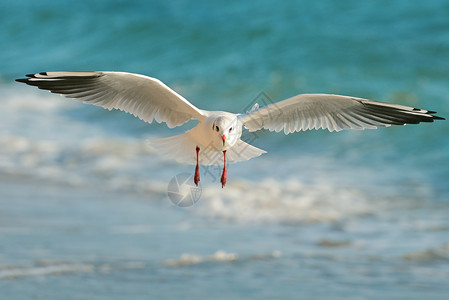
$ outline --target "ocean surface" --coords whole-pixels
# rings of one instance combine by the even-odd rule
[[[17,0],[0,3],[0,299],[448,299],[449,287],[449,121],[368,130],[333,133],[315,130],[288,135],[263,132],[253,137],[253,144],[269,152],[258,158],[229,166],[227,187],[221,189],[219,169],[201,167],[201,190],[196,190],[194,205],[182,208],[173,204],[168,197],[169,182],[177,176],[193,173],[194,168],[165,159],[148,146],[145,139],[175,135],[195,125],[194,121],[172,131],[163,124],[147,124],[123,112],[104,110],[14,82],[26,74],[45,71],[85,71],[102,70],[134,72],[157,77],[201,109],[245,112],[252,103],[271,103],[302,93],[336,93],[433,110],[449,119],[449,1],[255,1],[86,1]]]

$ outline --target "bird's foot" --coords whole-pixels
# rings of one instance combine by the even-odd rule
[[[199,166],[199,160],[198,158],[200,149],[197,145],[196,148],[196,165],[194,177],[194,182],[197,187],[199,182],[200,181]]]
[[[222,187],[223,189],[226,184],[227,176],[227,171],[226,166],[225,166],[222,173],[221,180]]]
[[[227,176],[226,157],[226,150],[223,151],[224,161],[224,166],[221,178],[222,187],[223,189],[226,184]]]
[[[196,165],[194,177],[194,182],[196,185],[197,187],[200,180],[199,167],[200,166]]]

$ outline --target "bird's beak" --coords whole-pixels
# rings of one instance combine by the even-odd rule
[[[226,136],[224,134],[222,135],[223,147],[225,144]]]

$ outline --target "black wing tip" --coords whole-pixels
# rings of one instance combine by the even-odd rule
[[[30,78],[18,78],[20,79],[15,79],[16,82],[24,83],[28,83],[29,79]]]
[[[445,118],[434,115],[435,114],[438,112],[434,111],[427,111],[426,114],[430,115],[432,117],[432,121],[435,120],[446,120]]]
[[[25,76],[29,78],[21,78],[15,79],[16,82],[27,83],[30,78],[35,78],[35,74],[26,74]]]
[[[437,116],[432,115],[433,120],[447,120],[445,118]]]
[[[37,74],[45,76],[47,76],[47,72],[42,72],[35,74],[36,73],[32,73],[24,75],[28,78],[23,78],[15,79],[16,82],[27,83],[28,83],[30,78],[36,78],[36,76]]]
[[[433,115],[437,113],[436,111],[431,111],[429,110],[424,113],[427,114],[431,116],[432,118],[432,120],[444,120],[446,119],[438,116]],[[413,111],[422,111],[421,109],[417,108],[413,108]]]
[[[38,73],[27,74],[24,76],[32,78],[36,78],[36,75],[38,74],[44,76],[48,76],[48,73],[46,72],[40,72]]]
[[[422,122],[433,122],[436,120],[445,120],[445,118],[434,115],[438,112],[433,111],[429,111],[417,108],[413,108],[410,110],[405,110],[398,108],[384,107],[375,105],[368,103],[362,102],[370,111],[371,113],[375,114],[379,117],[389,120],[389,124],[398,125],[395,123],[408,124],[418,124]],[[401,113],[397,116],[396,113]]]

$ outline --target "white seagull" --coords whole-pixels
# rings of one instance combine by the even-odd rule
[[[180,135],[165,138],[149,140],[151,145],[158,151],[180,162],[196,165],[194,179],[196,186],[200,180],[199,165],[216,165],[223,161],[224,166],[221,178],[222,188],[226,183],[227,175],[226,162],[231,163],[248,160],[267,152],[241,141],[242,125],[251,132],[263,129],[279,132],[283,130],[285,134],[314,129],[326,129],[331,132],[346,129],[372,129],[394,125],[417,124],[421,122],[431,122],[445,119],[434,115],[436,112],[399,105],[383,103],[354,97],[326,94],[301,94],[288,99],[259,108],[257,104],[248,112],[241,114],[219,111],[209,111],[199,109],[158,79],[134,73],[104,71],[106,72],[45,72],[25,75],[29,78],[15,80],[20,82],[87,103],[103,107],[109,110],[116,109],[130,113],[146,122],[151,123],[155,120],[159,123],[165,122],[169,128],[181,125],[192,119],[196,119],[200,122],[194,128]]]

